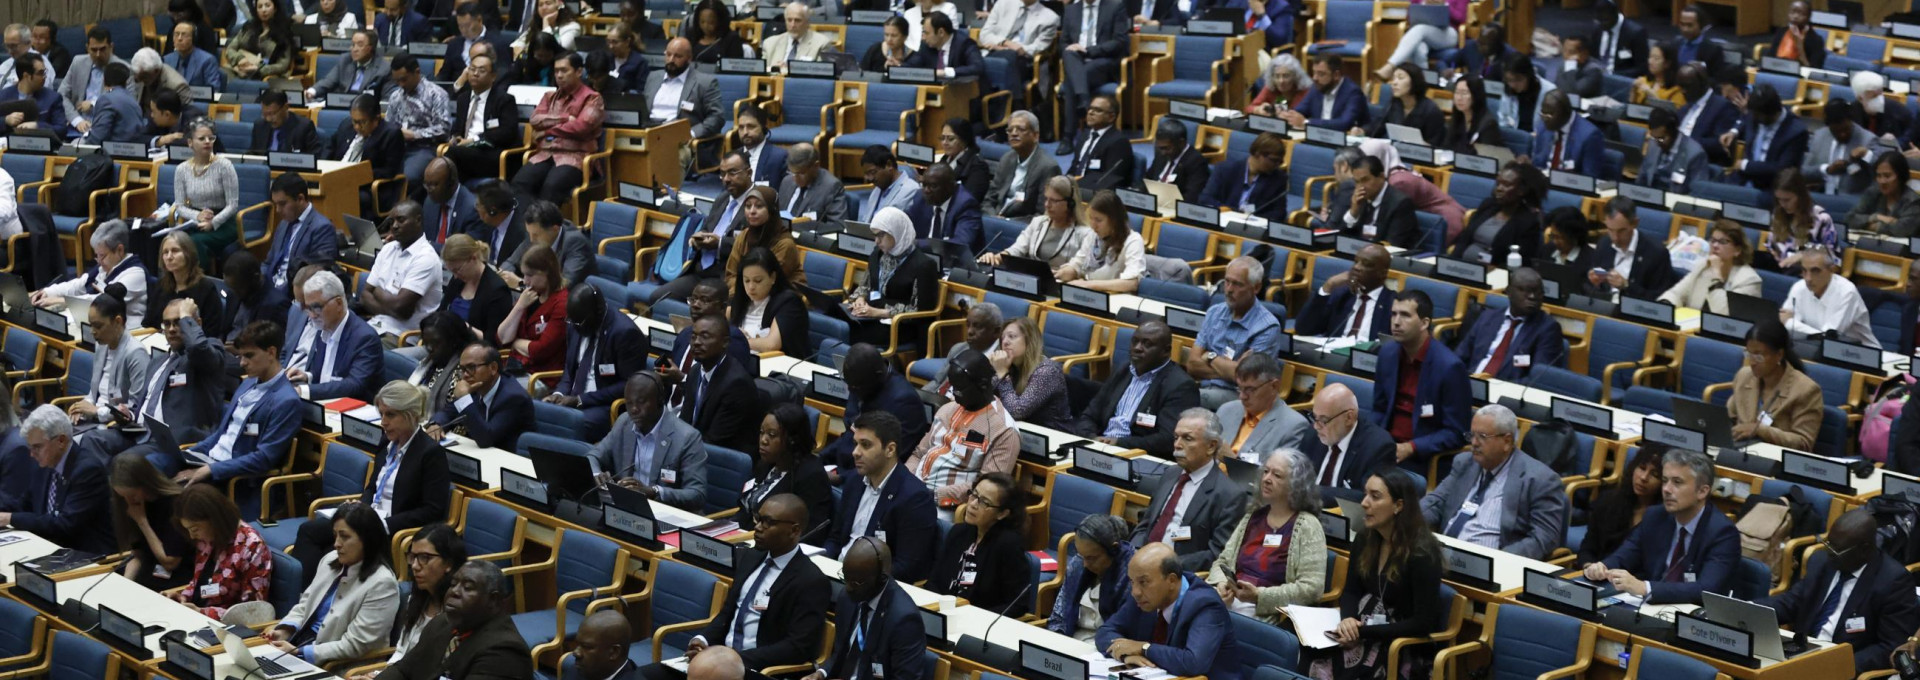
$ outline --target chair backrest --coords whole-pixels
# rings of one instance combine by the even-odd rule
[[[1052,479],[1051,500],[1048,510],[1048,549],[1057,546],[1062,537],[1075,531],[1079,522],[1089,515],[1106,514],[1111,511],[1114,497],[1117,492],[1114,488],[1085,478],[1063,474],[1055,474]]]
[[[1762,279],[1763,289],[1763,298],[1770,300],[1786,300],[1794,284],[1800,280],[1795,277],[1777,272],[1755,269]]]
[[[1110,371],[1117,372],[1125,371],[1131,360],[1131,344],[1136,328],[1129,326],[1120,326],[1115,329],[1114,341],[1110,349],[1112,357],[1110,364]]]
[[[1714,680],[1718,675],[1717,669],[1710,665],[1693,657],[1676,652],[1650,647],[1636,646],[1632,652],[1637,658],[1636,677],[1657,678],[1664,680]]]
[[[1457,285],[1420,277],[1407,277],[1403,283],[1402,290],[1418,290],[1426,293],[1432,299],[1432,318],[1436,320],[1456,318],[1462,289]]]
[[[405,380],[409,378],[415,369],[423,360],[402,354],[394,350],[383,350],[383,380],[390,382],[396,380]]]
[[[1829,492],[1805,484],[1775,479],[1767,479],[1762,482],[1761,494],[1771,497],[1783,496],[1797,488],[1803,498],[1812,505],[1814,514],[1820,519],[1820,524],[1823,529],[1826,525],[1826,520],[1830,517],[1833,497]]]
[[[865,106],[866,127],[870,130],[882,130],[913,134],[916,130],[902,130],[901,113],[914,109],[921,99],[919,87],[911,85],[874,83],[868,85]]]
[[[257,163],[234,163],[236,177],[240,185],[239,204],[242,208],[269,202],[272,172],[268,165]],[[242,221],[243,232],[249,240],[257,240],[265,237],[268,227],[269,210],[257,210],[245,216]]]
[[[605,241],[611,238],[632,236],[638,228],[639,214],[637,207],[610,201],[600,201],[592,205],[589,226],[590,243],[605,244],[607,251],[604,256],[617,271],[608,271],[597,268],[601,274],[618,281],[627,281],[633,279],[634,241]]]
[[[988,291],[984,294],[983,301],[994,304],[1001,312],[1004,319],[1029,316],[1032,307],[1031,303],[1026,300],[994,291]]]
[[[1493,194],[1496,178],[1466,173],[1454,172],[1448,176],[1446,192],[1464,206],[1470,208],[1476,207]]]
[[[754,475],[753,458],[745,453],[725,447],[707,444],[706,448],[708,456],[707,481],[708,495],[705,512],[712,513],[737,507],[741,488]]]
[[[276,616],[285,616],[298,602],[303,590],[301,583],[305,580],[303,565],[291,555],[280,551],[269,551],[272,561],[272,571],[269,584],[268,601],[273,608]]]
[[[1769,566],[1763,562],[1751,557],[1742,556],[1735,570],[1731,585],[1732,597],[1750,601],[1756,601],[1767,595],[1771,584],[1772,576]]]
[[[1529,377],[1533,387],[1562,395],[1598,403],[1603,395],[1603,384],[1596,378],[1557,367],[1544,364],[1532,367]]]
[[[1679,382],[1677,392],[1683,396],[1698,399],[1708,385],[1731,382],[1744,361],[1744,347],[1721,341],[1697,336],[1687,336],[1684,345],[1685,358],[1681,361]],[[1724,390],[1716,396],[1715,402],[1722,403],[1730,392]]]
[[[94,353],[86,350],[76,349],[70,354],[63,396],[83,396],[89,393],[92,387],[93,371],[96,358]]]
[[[1362,409],[1368,409],[1372,403],[1372,398],[1375,385],[1373,381],[1339,373],[1327,373],[1325,377],[1328,384],[1342,384],[1347,386],[1354,394],[1356,400]]]
[[[850,339],[851,327],[849,323],[841,319],[816,311],[809,310],[809,334],[811,343],[810,347],[816,359],[823,354],[838,354],[844,356]]]
[[[822,108],[838,98],[837,81],[823,79],[788,78],[783,81],[781,93],[781,126],[798,125],[817,127],[831,124],[831,120],[821,117]]]
[[[1492,665],[1490,677],[1496,680],[1513,680],[1536,678],[1549,671],[1569,666],[1577,661],[1582,623],[1573,617],[1517,605],[1499,606],[1492,643]]]
[[[1827,405],[1823,407],[1822,421],[1816,437],[1814,450],[1821,451],[1833,456],[1848,456],[1851,442],[1848,436],[1849,418],[1846,412],[1835,406]]]
[[[586,531],[564,531],[560,537],[559,554],[554,576],[556,593],[561,593],[610,587],[619,576],[624,553],[616,543],[607,538]],[[571,602],[570,609],[582,612],[590,602],[584,597]]]
[[[537,432],[521,434],[516,444],[516,452],[523,456],[531,457],[531,451],[537,448],[563,454],[586,456],[591,455],[592,446],[575,438],[549,435]]]
[[[1700,198],[1719,201],[1723,203],[1729,202],[1758,207],[1770,208],[1772,204],[1771,192],[1743,186],[1707,181],[1697,181],[1692,184],[1693,189],[1692,194]]]
[[[219,121],[214,122],[217,136],[225,148],[233,150],[246,149],[251,145],[252,122]]]
[[[1604,369],[1610,364],[1628,362],[1639,362],[1647,359],[1646,352],[1647,337],[1651,330],[1646,327],[1597,316],[1593,321],[1589,351],[1588,374],[1595,378],[1605,380]],[[1631,377],[1631,371],[1615,371],[1613,388],[1621,388],[1626,386]]]
[[[35,637],[44,633],[44,624],[40,619],[37,611],[18,601],[10,599],[0,599],[0,658],[22,657],[30,653],[36,642]]]
[[[469,496],[462,520],[462,535],[471,556],[482,556],[509,552],[515,550],[523,532],[526,520],[511,508],[492,500]]]
[[[1185,35],[1175,38],[1172,67],[1174,80],[1195,80],[1213,82],[1213,63],[1221,60],[1225,55],[1223,38]]]
[[[986,231],[987,245],[986,250],[995,251],[1011,246],[1026,227],[1027,223],[993,216],[983,216],[982,221]],[[987,153],[983,146],[983,154]],[[992,63],[997,60],[988,60]]]
[[[579,409],[535,400],[536,433],[562,438],[583,439],[585,435],[584,417]]]
[[[1072,313],[1048,311],[1041,317],[1043,354],[1049,357],[1055,357],[1087,353],[1093,351],[1097,325],[1092,319]]]
[[[1263,666],[1273,666],[1281,668],[1297,668],[1299,645],[1297,637],[1285,629],[1233,612],[1229,616],[1231,630],[1237,644],[1239,661],[1248,674]]]
[[[1672,228],[1673,216],[1671,212],[1643,207],[1636,207],[1635,216],[1639,223],[1638,228],[1641,236],[1655,243],[1666,243]]]
[[[98,680],[109,677],[109,660],[112,652],[105,644],[81,635],[64,631],[56,631],[52,637],[49,655],[51,667],[46,677],[50,680]]]
[[[1313,259],[1310,268],[1309,276],[1312,287],[1317,290],[1329,279],[1336,275],[1350,271],[1353,265],[1353,261],[1332,257],[1318,257]]]
[[[864,55],[871,46],[880,43],[884,38],[883,27],[879,25],[849,24],[846,28],[846,53],[856,55]]]
[[[676,561],[662,559],[655,562],[656,568],[653,574],[651,605],[652,623],[656,628],[703,619],[713,614],[714,593],[719,581],[717,576],[705,570]],[[662,642],[683,649],[686,643],[697,631],[688,630],[669,636]]]
[[[1212,234],[1208,231],[1178,223],[1166,222],[1161,225],[1156,236],[1153,252],[1158,255],[1190,262],[1205,260],[1211,257]]]
[[[1617,407],[1631,411],[1646,414],[1654,414],[1671,417],[1673,413],[1672,401],[1678,394],[1657,388],[1636,385],[1626,389],[1622,397],[1614,402]]]
[[[1210,302],[1210,297],[1205,290],[1194,284],[1149,278],[1141,278],[1136,294],[1144,298],[1155,300],[1169,304],[1197,310],[1205,310]]]
[[[848,260],[816,251],[804,251],[803,269],[808,285],[816,290],[826,291],[842,289],[846,284],[846,274],[851,265]]]
[[[105,29],[111,37],[114,55],[122,59],[131,60],[139,49],[145,45],[140,18],[130,16],[121,18],[98,21],[94,27]]]
[[[320,497],[333,497],[359,494],[365,488],[374,460],[368,453],[339,442],[328,442],[321,473]]]
[[[32,371],[39,369],[38,364],[43,355],[42,342],[38,335],[19,327],[7,327],[4,345],[0,347],[0,354],[3,354],[13,370]]]
[[[1325,40],[1343,40],[1352,43],[1364,43],[1367,39],[1366,26],[1372,20],[1374,13],[1373,3],[1366,0],[1329,0],[1324,3]]]
[[[1333,161],[1336,150],[1328,147],[1306,144],[1293,144],[1288,157],[1289,187],[1289,196],[1307,196],[1306,188],[1307,180],[1313,177],[1329,176],[1333,175]],[[1367,5],[1363,2],[1353,3],[1349,0],[1332,0],[1335,4],[1346,3]]]
[[[1445,242],[1445,233],[1448,226],[1442,216],[1432,213],[1418,210],[1415,214],[1418,230],[1421,235],[1420,240],[1412,250],[1416,252],[1435,252],[1443,249]]]

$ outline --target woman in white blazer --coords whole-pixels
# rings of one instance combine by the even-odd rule
[[[1763,293],[1763,282],[1751,266],[1752,250],[1747,241],[1744,229],[1730,220],[1720,219],[1712,227],[1708,258],[1658,298],[1677,307],[1701,309],[1716,314],[1727,315],[1727,291],[1758,297]]]
[[[390,537],[374,508],[358,502],[342,506],[331,516],[335,550],[323,559],[320,568],[301,598],[272,632],[273,646],[315,664],[358,659],[385,645],[400,604],[398,584],[390,563]]]

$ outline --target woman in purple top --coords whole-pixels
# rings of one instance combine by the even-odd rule
[[[1469,0],[1422,0],[1415,4],[1434,5],[1445,5],[1448,9],[1448,25],[1444,27],[1429,24],[1409,25],[1394,52],[1376,74],[1382,82],[1390,80],[1394,66],[1411,63],[1418,68],[1427,68],[1429,51],[1460,46],[1458,28],[1466,23]]]
[[[1234,550],[1220,552],[1207,577],[1231,610],[1278,626],[1284,606],[1317,604],[1323,593],[1326,573],[1326,541],[1316,513],[1320,504],[1315,465],[1295,448],[1281,448],[1266,457],[1259,485],[1260,497],[1226,543]]]

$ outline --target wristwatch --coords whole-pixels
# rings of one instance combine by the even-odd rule
[[[1204,360],[1209,363],[1210,363],[1219,357],[1218,353],[1213,351],[1207,351],[1203,356]]]
[[[1147,654],[1151,647],[1151,643],[1143,643],[1140,654],[1144,657]]]

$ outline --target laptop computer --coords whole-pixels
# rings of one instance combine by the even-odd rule
[[[378,227],[375,223],[357,216],[347,214],[342,216],[351,238],[349,245],[341,251],[341,259],[349,264],[365,269],[371,269],[378,252],[383,245]]]
[[[1734,448],[1736,444],[1731,433],[1731,421],[1725,407],[1682,397],[1676,396],[1672,398],[1673,418],[1677,425],[1704,433],[1709,447]]]
[[[1359,502],[1345,498],[1335,498],[1336,504],[1341,510],[1342,516],[1348,519],[1349,534],[1345,539],[1352,540],[1364,527],[1364,511]]]
[[[1782,636],[1775,610],[1771,607],[1750,602],[1708,591],[1702,593],[1702,603],[1705,617],[1711,621],[1741,629],[1753,634],[1753,656],[1772,661],[1782,661],[1786,659]]]
[[[253,650],[245,645],[244,641],[229,630],[222,637],[224,649],[238,670],[243,671],[243,677],[252,677],[256,675],[267,680],[273,680],[317,672],[320,670],[297,656],[283,652],[269,646],[264,648],[270,651],[264,656],[256,657]]]
[[[1752,320],[1777,317],[1781,308],[1780,303],[1769,301],[1764,298],[1727,291],[1726,295],[1728,315],[1735,319]]]

